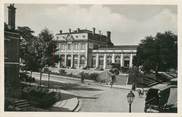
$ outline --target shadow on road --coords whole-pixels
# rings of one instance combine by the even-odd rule
[[[104,91],[102,90],[97,88],[93,88],[81,85],[82,84],[74,83],[64,83],[52,81],[49,81],[49,84],[50,88],[53,88],[65,90],[81,90],[96,91]],[[42,80],[41,82],[43,83],[41,84],[47,86],[48,85],[48,81],[46,81]],[[36,80],[37,83],[39,83],[39,80]]]

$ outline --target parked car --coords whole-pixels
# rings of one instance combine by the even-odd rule
[[[176,113],[177,111],[177,83],[174,83],[175,81],[177,82],[177,80],[172,80],[171,82],[164,84],[159,84],[154,86],[149,89],[146,95],[145,104],[145,106],[144,111],[149,113],[156,112],[163,112]]]

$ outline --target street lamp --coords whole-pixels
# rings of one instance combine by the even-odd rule
[[[127,98],[129,105],[129,111],[131,114],[131,105],[135,97],[134,93],[131,91],[127,94]]]

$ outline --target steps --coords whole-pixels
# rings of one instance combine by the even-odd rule
[[[14,102],[14,104],[17,110],[20,111],[25,111],[29,109],[30,107],[30,105],[27,100],[18,100]]]

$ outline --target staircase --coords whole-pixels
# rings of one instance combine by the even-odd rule
[[[29,110],[30,106],[30,105],[27,100],[17,100],[17,102],[16,100],[14,104],[18,112],[19,111],[25,111]]]

